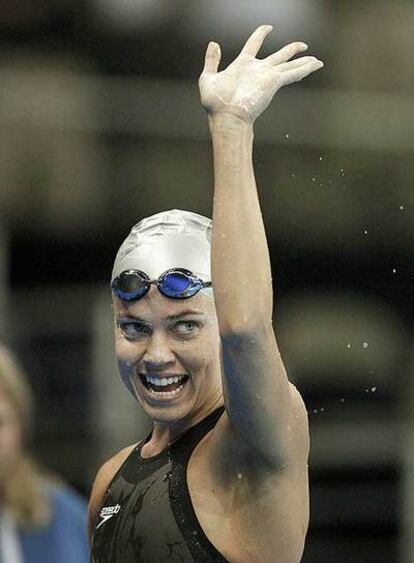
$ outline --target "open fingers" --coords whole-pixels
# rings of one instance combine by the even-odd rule
[[[323,62],[317,59],[312,57],[313,60],[307,62],[301,65],[291,68],[280,73],[278,72],[282,85],[285,85],[302,80],[305,77],[324,66]]]
[[[239,55],[249,55],[255,57],[262,45],[265,38],[272,30],[274,26],[268,25],[262,25],[254,31],[246,42]]]
[[[289,60],[294,56],[299,53],[305,51],[308,47],[305,43],[301,42],[294,42],[280,49],[280,50],[264,59],[264,61],[272,65],[283,63]]]
[[[221,50],[219,44],[212,41],[208,44],[205,56],[205,62],[204,66],[203,73],[208,73],[212,74],[217,73],[221,57]]]
[[[280,72],[284,72],[295,69],[309,63],[312,63],[317,60],[315,57],[311,56],[304,56],[306,57],[301,57],[288,62],[282,63],[277,66],[277,71]]]

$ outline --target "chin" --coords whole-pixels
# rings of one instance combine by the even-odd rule
[[[183,419],[187,417],[192,411],[191,406],[187,404],[179,405],[171,405],[154,406],[140,400],[140,403],[145,412],[154,422],[167,423],[171,423],[178,422]]]

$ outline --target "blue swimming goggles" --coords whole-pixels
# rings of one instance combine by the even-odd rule
[[[160,292],[165,296],[174,299],[185,299],[193,296],[203,288],[212,286],[212,282],[205,282],[194,275],[191,271],[181,268],[174,268],[168,270],[159,276],[157,280],[152,280],[142,271],[133,269],[124,271],[117,277],[113,281],[111,285],[113,293],[123,300],[128,301],[138,300],[148,293],[152,284],[156,284]]]

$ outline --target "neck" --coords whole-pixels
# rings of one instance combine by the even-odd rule
[[[220,396],[196,410],[191,412],[189,416],[179,420],[170,422],[153,421],[153,431],[150,439],[143,447],[141,453],[144,457],[151,457],[158,454],[165,449],[191,428],[197,424],[215,410],[219,407],[224,405],[224,401],[222,396]]]

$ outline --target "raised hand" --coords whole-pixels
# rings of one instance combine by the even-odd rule
[[[220,46],[214,42],[210,42],[206,51],[204,68],[200,77],[199,83],[202,105],[209,114],[223,113],[229,113],[237,116],[246,122],[251,123],[264,111],[271,101],[274,95],[282,86],[299,81],[311,73],[323,66],[323,62],[312,56],[306,56],[291,60],[293,56],[307,49],[307,44],[300,42],[295,42],[288,45],[264,59],[257,59],[256,56],[266,36],[272,31],[273,27],[269,25],[264,25],[257,28],[249,38],[238,56],[225,70],[218,72],[221,55]]]

